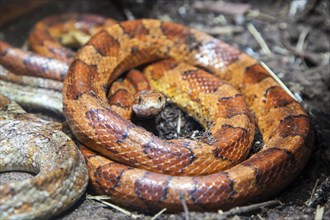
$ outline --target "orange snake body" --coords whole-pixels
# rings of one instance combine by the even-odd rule
[[[189,209],[200,211],[222,209],[269,197],[286,187],[301,171],[312,153],[312,135],[308,116],[301,106],[279,86],[267,71],[254,59],[234,48],[204,33],[174,23],[146,19],[121,22],[98,32],[79,50],[70,66],[64,83],[63,100],[65,116],[74,135],[89,148],[82,146],[81,150],[87,162],[91,187],[100,194],[110,195],[110,200],[120,205],[152,211],[156,211],[164,207],[173,212],[182,210],[182,200],[186,203]],[[181,106],[186,109],[204,125],[211,135],[211,143],[181,139],[165,141],[128,121],[125,115],[121,116],[108,99],[107,91],[113,82],[125,71],[140,65],[164,58],[169,58],[195,66],[202,67],[216,76],[209,76],[203,71],[171,61],[163,61],[149,68],[146,74],[149,80],[170,97],[176,99],[183,84],[189,92],[181,102]],[[244,160],[250,148],[254,133],[254,119],[263,137],[264,145],[261,151]],[[41,52],[63,51],[56,46],[50,40],[38,39],[38,28],[29,40],[35,41]],[[164,72],[174,71],[179,65],[181,73],[172,75]],[[236,89],[228,89],[226,83],[217,79],[217,77],[231,84]],[[71,56],[63,55],[70,58],[66,63],[71,63]],[[248,110],[243,102],[243,98],[247,102]],[[192,98],[192,104],[184,105],[191,102],[186,98]],[[203,103],[195,108],[196,103]],[[168,81],[164,85],[161,80]],[[165,70],[158,72],[157,68]],[[44,24],[40,23],[41,30]],[[41,47],[47,46],[48,50]],[[116,107],[121,107],[119,102]],[[252,117],[250,110],[254,112]]]
[[[211,210],[230,207],[251,201],[265,198],[279,191],[289,184],[299,173],[306,163],[312,151],[309,119],[302,107],[281,88],[269,74],[257,61],[234,48],[204,33],[173,23],[154,20],[134,20],[120,23],[105,29],[96,34],[79,51],[70,67],[64,83],[64,113],[72,131],[76,137],[90,148],[81,147],[88,164],[91,185],[98,193],[109,195],[114,202],[126,206],[152,210],[158,210],[165,207],[170,211],[182,211],[181,200],[184,200],[190,210]],[[112,110],[107,102],[107,89],[113,81],[125,71],[136,66],[162,58],[170,58],[196,66],[201,66],[227,81],[241,92],[256,117],[265,144],[262,150],[241,163],[223,171],[207,170],[210,166],[209,161],[216,161],[227,157],[221,157],[221,147],[213,148],[213,154],[207,154],[210,158],[199,158],[199,143],[172,140],[164,141],[126,120]],[[226,125],[230,129],[235,130],[235,134],[222,130],[225,126],[216,128],[221,132],[212,134],[227,143],[235,143],[247,132],[247,128]],[[186,176],[196,174],[188,169],[194,164],[205,175],[195,176]],[[249,114],[237,112],[221,116],[227,119]],[[219,102],[237,97],[232,96],[217,100]],[[205,83],[199,88],[201,92],[209,84]],[[91,149],[101,153],[110,159],[94,153]],[[185,176],[177,176],[169,175],[170,171],[176,174]],[[198,82],[199,74],[193,76]],[[160,77],[159,74],[154,74],[154,78]]]

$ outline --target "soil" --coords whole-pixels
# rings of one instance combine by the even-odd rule
[[[267,64],[296,96],[300,99],[303,106],[310,115],[315,135],[315,151],[306,167],[298,178],[288,187],[279,194],[271,199],[278,199],[281,203],[276,205],[258,208],[246,212],[242,211],[235,214],[227,215],[216,213],[197,213],[193,212],[173,214],[162,213],[157,219],[285,219],[314,219],[318,207],[324,207],[323,219],[330,219],[330,82],[330,31],[329,0],[309,0],[304,7],[296,10],[295,4],[303,4],[304,0],[288,1],[220,1],[230,3],[242,3],[246,5],[237,5],[233,8],[226,6],[221,7],[221,11],[217,11],[216,2],[211,2],[211,7],[195,5],[205,1],[163,0],[133,0],[119,1],[101,0],[95,1],[91,0],[71,1],[58,0],[51,1],[12,21],[1,28],[1,38],[20,48],[24,43],[30,30],[34,23],[47,15],[72,11],[95,13],[121,20],[129,19],[131,15],[135,18],[154,18],[176,22],[208,32],[222,40],[236,47]],[[205,135],[200,131],[200,126],[183,112],[172,104],[168,104],[164,112],[148,125],[156,126],[155,134],[165,138],[171,138],[197,136]],[[84,197],[72,208],[57,218],[69,220],[74,219],[131,219],[132,217],[115,210],[103,204]],[[262,49],[260,45],[248,29],[249,24],[253,24],[257,31],[265,41],[270,53]],[[153,216],[142,212],[132,212],[141,219],[149,219]],[[2,178],[16,178],[16,174],[5,174]],[[179,135],[177,129],[178,117],[181,121],[181,127]],[[260,141],[254,145],[254,152],[260,148]],[[8,4],[7,0],[0,0],[0,5]],[[87,194],[93,194],[92,190],[88,189]],[[23,1],[14,0],[13,4]],[[249,9],[243,8],[247,5]]]

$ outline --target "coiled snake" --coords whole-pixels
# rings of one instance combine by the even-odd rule
[[[97,191],[111,196],[111,200],[123,205],[155,209],[166,207],[171,211],[181,210],[180,197],[184,199],[189,208],[193,210],[210,210],[218,208],[226,208],[252,200],[264,198],[281,190],[298,175],[309,157],[312,149],[309,142],[310,128],[308,116],[299,104],[284,91],[258,62],[234,48],[208,35],[178,24],[156,20],[136,20],[123,22],[104,29],[95,35],[80,49],[70,67],[64,83],[63,95],[64,112],[71,129],[75,136],[93,150],[100,152],[112,160],[100,156],[84,148],[83,152],[87,160],[92,185]],[[211,170],[212,174],[190,177],[169,175],[170,170],[177,174],[194,174],[193,164],[199,169],[208,173],[207,168],[215,166],[209,160],[230,162],[226,153],[222,153],[221,147],[235,149],[237,142],[250,130],[237,124],[224,124],[218,127],[209,127],[216,143],[211,148],[208,160],[198,155],[200,143],[181,141],[164,141],[117,115],[107,104],[106,89],[123,72],[131,68],[161,58],[170,58],[206,68],[241,91],[255,116],[265,144],[261,151],[241,163],[223,171]],[[236,111],[232,107],[227,113],[221,116],[224,120],[230,118],[236,121],[244,121],[240,116],[249,118],[246,112]],[[231,101],[241,95],[228,95],[218,99],[213,105],[230,106]],[[202,79],[199,83],[194,71],[190,71],[181,77],[191,74],[201,89],[200,93],[207,93],[208,89],[203,90],[208,84]],[[216,146],[218,138],[228,144]],[[161,78],[158,73],[153,78]],[[123,162],[127,165],[122,165],[115,162]],[[227,128],[235,133],[227,132]],[[190,82],[191,87],[196,85]]]
[[[97,33],[79,50],[69,68],[64,84],[63,96],[64,112],[69,125],[76,138],[87,146],[80,148],[87,162],[91,186],[99,193],[109,195],[112,201],[122,205],[141,209],[158,210],[165,207],[170,211],[178,211],[182,209],[180,200],[184,200],[190,210],[212,210],[231,207],[255,200],[260,200],[275,194],[288,185],[300,172],[306,163],[312,151],[312,139],[308,116],[300,105],[281,88],[262,65],[252,58],[238,50],[204,33],[174,23],[148,19],[119,22]],[[202,142],[182,139],[165,141],[128,121],[114,111],[108,101],[107,92],[111,84],[125,71],[140,65],[164,58],[171,58],[148,68],[146,75],[152,86],[163,92],[197,119],[210,134],[210,140]],[[244,160],[250,148],[254,133],[254,120],[263,136],[264,145],[261,151]],[[186,64],[201,67],[216,76],[213,76]]]
[[[61,131],[61,124],[43,120],[32,114],[28,114],[14,102],[0,95],[0,172],[17,170],[38,174],[32,178],[24,180],[20,182],[14,182],[0,185],[0,219],[21,219],[46,218],[57,214],[66,210],[70,207],[82,196],[86,189],[88,180],[87,169],[82,155],[72,140]]]

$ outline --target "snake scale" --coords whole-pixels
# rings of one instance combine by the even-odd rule
[[[312,134],[308,116],[301,106],[281,88],[264,67],[251,57],[219,40],[199,31],[174,23],[147,19],[120,22],[104,29],[93,36],[78,52],[73,59],[64,82],[63,97],[64,112],[69,125],[76,138],[87,146],[80,148],[87,162],[91,186],[97,193],[110,195],[110,200],[120,205],[153,211],[166,207],[172,213],[183,209],[180,201],[184,200],[190,210],[202,211],[228,208],[257,200],[262,200],[282,190],[301,172],[313,149]],[[210,134],[210,141],[195,141],[183,139],[173,140],[163,140],[131,122],[115,112],[109,103],[107,91],[113,82],[127,70],[152,61],[168,58],[147,68],[146,75],[152,85],[163,92],[199,121]],[[264,143],[262,150],[245,160],[254,135],[254,120],[262,135]],[[200,66],[203,70],[194,68]],[[211,72],[211,76],[204,71]]]
[[[0,172],[11,171],[22,171],[36,174],[34,177],[18,182],[7,183],[0,186],[0,219],[22,219],[47,218],[62,212],[70,207],[84,194],[88,181],[87,171],[83,156],[71,139],[61,131],[61,124],[40,119],[35,115],[26,113],[23,109],[14,102],[0,95]]]

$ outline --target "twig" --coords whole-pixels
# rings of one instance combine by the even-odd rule
[[[324,206],[322,206],[318,205],[316,211],[315,217],[314,220],[322,220],[323,219],[324,211]]]
[[[276,45],[274,45],[272,49],[273,49],[273,53],[274,52],[281,55],[288,56],[289,52],[290,53],[288,49],[287,48]]]
[[[266,69],[275,80],[288,94],[298,102],[302,102],[302,100],[296,97],[288,88],[277,76],[265,63],[261,61],[262,62],[260,62],[262,66]]]
[[[87,199],[94,200],[107,200],[111,198],[105,195],[98,195],[94,196],[87,194],[86,197]]]
[[[244,31],[243,27],[239,26],[235,26],[229,25],[225,26],[207,27],[200,25],[195,25],[191,26],[199,30],[207,33],[213,35],[231,35],[235,33],[239,33]]]
[[[289,13],[289,17],[290,15],[291,17],[295,15],[296,15],[297,12],[300,11],[304,10],[305,6],[307,2],[307,0],[301,0],[303,1],[299,0],[301,1],[294,0],[296,1],[291,1]]]
[[[256,215],[260,220],[263,220],[264,218],[263,219],[259,213]]]
[[[182,205],[184,212],[184,216],[185,220],[189,220],[189,211],[186,203],[184,199],[184,195],[181,191],[180,193],[180,201]]]
[[[164,208],[161,210],[152,217],[151,220],[155,220],[156,219],[163,213],[168,209]]]
[[[181,118],[181,112],[179,111],[178,121],[177,126],[177,134],[179,135],[181,131],[181,121],[182,123]]]
[[[310,52],[297,50],[296,47],[290,46],[292,45],[285,44],[285,45],[293,54],[297,56],[305,59],[311,62],[312,64],[317,65],[320,63],[321,59],[315,54]]]
[[[123,7],[123,11],[128,21],[129,20],[134,20],[135,18],[135,17],[131,11],[126,7]]]
[[[132,218],[133,219],[138,219],[139,217],[139,215],[136,215],[118,206],[108,202],[104,201],[105,200],[109,199],[109,197],[105,196],[101,195],[103,196],[95,196],[87,195],[86,198],[88,199],[95,200],[108,206]]]
[[[199,132],[200,131],[197,130],[193,131],[192,135],[190,137],[191,139],[196,140],[197,140],[196,136]]]
[[[250,205],[246,206],[236,207],[229,210],[225,212],[222,212],[222,210],[219,210],[219,213],[223,215],[223,217],[239,214],[244,213],[258,209],[268,206],[279,204],[283,204],[278,200],[273,200],[265,202]]]
[[[310,206],[312,202],[311,201],[314,196],[314,194],[318,185],[319,181],[319,179],[317,179],[311,193],[310,198],[304,203],[308,206]]]
[[[250,24],[247,24],[247,27],[250,32],[254,37],[260,46],[262,50],[265,55],[270,55],[271,53],[270,49],[269,48],[264,40],[261,36],[260,34],[252,23],[248,23]]]
[[[304,51],[304,48],[305,40],[307,36],[310,31],[310,28],[309,27],[305,27],[300,34],[298,40],[296,47],[296,50],[299,51]]]
[[[266,14],[259,11],[261,10],[257,9],[254,9],[256,10],[249,10],[246,16],[248,17],[255,18],[263,20],[274,21],[276,21],[276,18],[275,17],[268,14]]]

